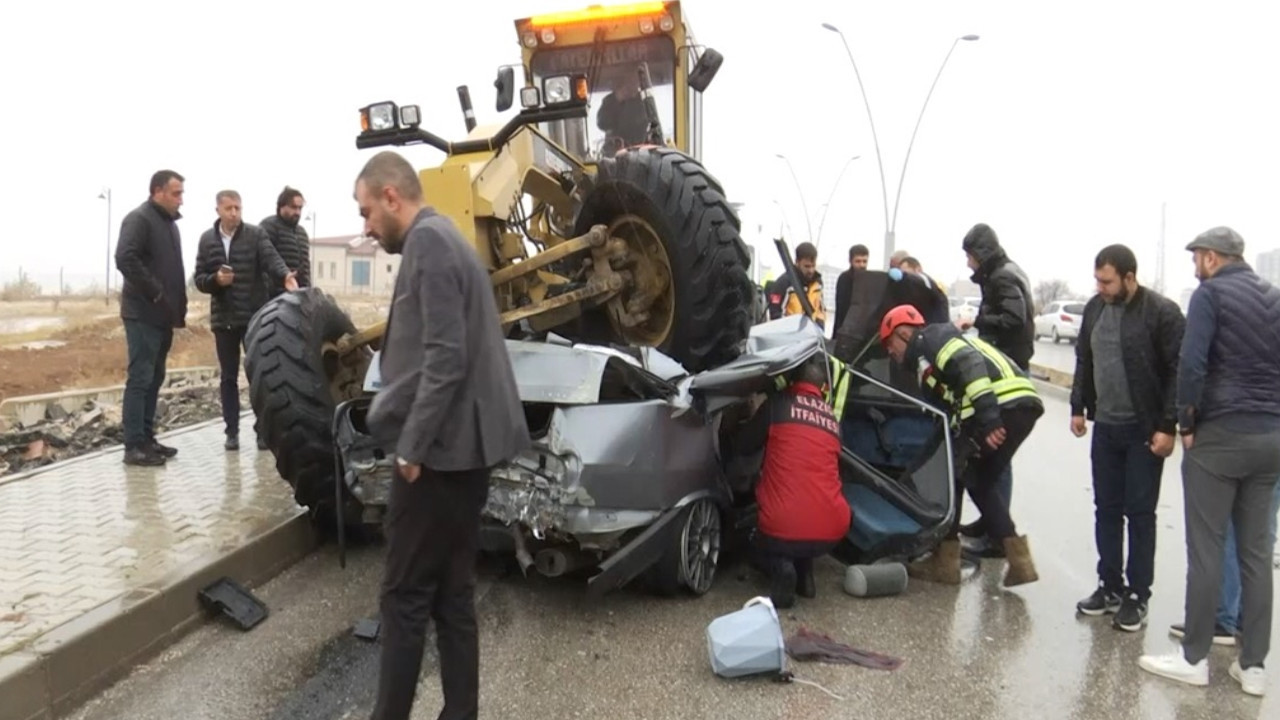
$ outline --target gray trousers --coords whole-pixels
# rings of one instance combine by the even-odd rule
[[[1273,589],[1269,537],[1271,494],[1280,472],[1280,433],[1241,434],[1228,431],[1212,420],[1197,428],[1191,450],[1185,453],[1182,462],[1188,568],[1186,583],[1184,657],[1193,665],[1207,656],[1211,647],[1222,577],[1224,539],[1228,518],[1234,522],[1242,587],[1242,638],[1239,661],[1242,668],[1261,667],[1268,653],[1271,633]]]

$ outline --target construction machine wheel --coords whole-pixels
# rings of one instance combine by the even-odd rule
[[[747,273],[751,259],[739,233],[739,221],[717,180],[694,159],[672,148],[649,147],[631,149],[600,162],[596,185],[585,201],[576,223],[577,234],[584,234],[595,224],[607,225],[611,239],[625,243],[625,258],[612,261],[613,270],[627,275],[630,281],[618,301],[585,311],[578,333],[593,342],[612,342],[655,347],[679,361],[689,372],[697,372],[735,359],[751,325],[756,293]]]
[[[337,306],[332,297],[313,287],[282,294],[267,303],[252,319],[246,334],[245,367],[250,387],[250,402],[257,417],[256,432],[275,456],[277,472],[293,487],[296,502],[310,509],[314,519],[324,527],[331,527],[335,500],[335,468],[332,429],[336,405],[359,394],[369,353],[366,347],[340,356],[334,343],[356,329],[349,316]]]

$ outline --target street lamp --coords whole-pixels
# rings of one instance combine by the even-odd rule
[[[793,167],[790,161],[785,155],[779,153],[775,156],[784,161],[789,169],[801,201],[805,216],[808,232],[809,239],[812,243],[814,236],[809,212],[807,209],[807,203],[805,199],[803,190],[799,182]]]
[[[842,168],[833,184],[832,188],[824,207],[818,230],[818,239],[816,244],[820,244],[825,223],[826,216],[839,184],[843,176],[852,162],[860,158],[860,155],[854,155],[847,160]]]
[[[308,211],[308,213],[304,219],[304,221],[310,221],[312,224],[312,239],[316,238],[316,216],[317,214],[315,210],[311,210],[313,211]]]
[[[886,185],[880,151],[868,99],[854,58],[846,38],[837,27],[829,23],[823,23],[822,27],[839,35],[845,48],[856,77],[868,116],[876,149],[880,172],[885,219],[885,232],[884,251],[886,263],[894,251],[896,218],[898,204],[907,163],[914,140],[929,99],[955,46],[960,40],[971,41],[979,40],[979,36],[971,34],[959,37],[954,40],[937,73],[923,104],[904,158],[902,173],[896,193],[892,220],[890,219]]]
[[[112,193],[109,187],[99,193],[98,199],[104,199],[107,203],[106,240],[105,283],[104,296],[104,303],[109,307],[110,300],[109,293],[110,285],[111,263],[111,226],[112,204]]]

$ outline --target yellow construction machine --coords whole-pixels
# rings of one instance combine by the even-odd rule
[[[748,277],[749,253],[739,234],[739,220],[718,181],[701,165],[702,94],[722,64],[722,55],[695,42],[677,1],[604,6],[532,16],[514,21],[522,56],[523,86],[516,87],[514,64],[497,69],[497,112],[509,111],[518,97],[521,109],[502,126],[477,126],[467,87],[457,88],[468,136],[453,142],[420,127],[420,107],[379,101],[361,109],[357,148],[427,144],[446,154],[441,164],[419,172],[427,203],[453,220],[490,271],[504,330],[513,339],[553,332],[577,341],[658,348],[694,373],[735,358],[752,322],[756,288]],[[280,474],[294,486],[297,501],[314,509],[342,496],[335,492],[331,423],[336,405],[360,394],[372,351],[378,347],[385,324],[358,330],[328,295],[315,289],[282,294],[257,313],[247,335],[246,362],[259,441],[274,452]]]

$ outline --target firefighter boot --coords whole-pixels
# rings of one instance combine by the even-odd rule
[[[1003,584],[1006,588],[1037,581],[1038,577],[1030,552],[1026,536],[1006,537],[1003,542],[1006,554],[1008,567]]]
[[[960,584],[960,569],[961,547],[959,539],[950,539],[942,541],[929,558],[908,564],[907,569],[910,577],[931,582],[956,585]]]

